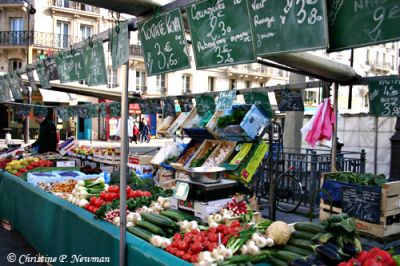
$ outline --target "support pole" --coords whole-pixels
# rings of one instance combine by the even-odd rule
[[[30,62],[30,37],[31,39],[30,32],[30,15],[31,15],[29,10],[30,6],[28,6],[27,15],[27,40],[26,62],[26,66],[28,66]],[[24,122],[25,123],[24,128],[24,143],[27,144],[29,143],[29,138],[30,138],[29,134],[30,128],[29,130],[30,124],[29,119],[30,121],[29,115],[27,115]],[[31,92],[28,87],[27,89],[26,100],[27,104],[31,104]]]
[[[337,147],[337,134],[338,114],[338,95],[339,85],[338,83],[334,83],[334,100],[333,104],[335,117],[336,120],[334,125],[333,126],[332,146],[331,153],[331,171],[333,172],[337,172],[336,167]]]
[[[128,141],[128,122],[127,124],[128,116],[128,89],[129,67],[129,61],[124,65],[125,71],[122,69],[123,76],[121,80],[124,80],[125,82],[122,87],[121,100],[121,152],[120,175],[120,230],[119,263],[120,266],[125,266],[126,242],[126,195],[127,173],[127,164],[129,148]]]

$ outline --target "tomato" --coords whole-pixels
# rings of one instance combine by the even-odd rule
[[[202,242],[196,242],[191,246],[191,250],[194,251],[192,252],[196,254],[202,251],[203,250],[203,246]]]
[[[171,250],[171,254],[177,255],[176,254],[178,251],[178,249],[174,247],[172,247]]]
[[[227,244],[227,243],[231,237],[230,235],[227,235],[223,237],[221,243],[222,241],[222,244],[226,246]]]
[[[211,242],[217,242],[218,240],[218,235],[216,233],[212,233],[208,235],[210,243]]]
[[[116,185],[111,185],[110,187],[109,185],[108,191],[111,192],[118,193],[119,191],[119,187]]]
[[[190,262],[193,263],[197,263],[198,261],[198,255],[192,255]]]
[[[190,262],[192,256],[189,254],[184,254],[182,258],[184,260]]]
[[[131,190],[129,193],[129,194],[132,198],[136,198],[137,196],[137,192],[135,190]]]
[[[215,242],[213,242],[209,244],[208,251],[211,252],[216,248],[218,247],[218,244]]]
[[[86,204],[84,207],[85,209],[89,211],[89,207],[92,206],[90,204]]]
[[[164,249],[168,252],[171,253],[172,246],[170,245],[169,245]]]
[[[368,253],[367,251],[363,251],[359,253],[358,252],[357,259],[358,261],[362,263],[365,261],[368,254]]]
[[[136,190],[136,197],[142,197],[143,195],[143,191],[141,190]]]
[[[178,257],[182,258],[185,253],[184,251],[180,250],[178,250],[175,255]]]
[[[203,243],[204,248],[207,249],[208,249],[208,248],[210,244],[211,243],[207,240],[206,239]]]
[[[145,197],[151,197],[152,195],[152,193],[148,191],[145,191],[144,194]]]
[[[209,229],[208,228],[208,233],[216,233],[217,231],[218,230],[214,227]]]
[[[89,201],[91,205],[96,205],[94,204],[97,199],[97,197],[93,196],[89,199],[91,200]]]
[[[94,207],[93,209],[93,213],[96,213],[99,209],[100,208]]]
[[[18,177],[22,176],[22,173],[18,172],[14,175],[16,176],[20,176]]]
[[[216,229],[217,231],[218,232],[223,233],[227,228],[227,226],[223,224],[219,224],[221,225],[218,225]]]
[[[106,195],[109,194],[105,191],[101,191],[103,192],[100,192],[100,198],[104,200],[106,200]]]
[[[184,251],[186,251],[189,247],[188,243],[184,241],[179,241],[178,244],[178,249]]]
[[[370,259],[366,259],[362,265],[365,266],[382,266],[384,265],[380,262],[379,262],[372,258],[368,258]]]
[[[182,240],[182,235],[179,233],[175,233],[173,237],[173,241],[175,242],[181,240]]]
[[[135,198],[135,194],[134,191],[131,190],[127,192],[127,198]]]
[[[201,235],[197,235],[193,238],[193,242],[198,243],[202,243],[204,240],[202,236]]]
[[[228,229],[229,233],[227,234],[232,235],[236,233],[239,232],[239,228],[237,227],[231,227]]]
[[[100,207],[105,203],[102,199],[98,198],[97,198],[94,203],[93,205],[96,207]]]
[[[379,262],[385,263],[387,261],[391,259],[391,255],[387,252],[378,248],[373,248],[368,253],[366,257],[368,259],[373,259]]]
[[[230,227],[236,227],[240,226],[240,222],[236,220],[235,220],[231,222]]]
[[[199,233],[199,231],[197,230],[191,230],[190,233],[194,235],[200,234]]]
[[[348,262],[342,262],[337,265],[339,266],[350,266]]]

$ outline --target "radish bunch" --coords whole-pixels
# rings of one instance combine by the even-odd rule
[[[235,216],[239,216],[243,214],[247,214],[247,206],[245,202],[243,201],[238,202],[236,199],[237,198],[232,198],[232,201],[228,203],[227,204],[226,208],[231,211],[232,211]]]

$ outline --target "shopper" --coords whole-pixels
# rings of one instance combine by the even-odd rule
[[[149,142],[150,140],[150,129],[147,123],[147,120],[145,119],[143,119],[143,127],[141,133],[141,141],[140,141],[141,143],[145,141],[145,142]]]
[[[139,136],[140,133],[138,124],[136,121],[133,126],[133,142],[134,140],[136,144],[138,144]]]
[[[40,124],[39,136],[37,140],[32,145],[32,147],[36,148],[38,151],[38,153],[55,152],[57,152],[57,146],[58,142],[57,139],[56,128],[53,122],[46,118],[45,113],[43,110],[36,110],[34,113],[34,120],[39,124]]]

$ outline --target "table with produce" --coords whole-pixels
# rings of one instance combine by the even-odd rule
[[[119,227],[121,223],[120,202],[120,192],[126,189],[127,265],[187,265],[191,263],[199,266],[248,265],[340,265],[393,266],[400,261],[398,256],[377,248],[363,251],[356,219],[345,213],[330,213],[320,222],[300,222],[289,224],[284,221],[273,221],[263,218],[237,190],[239,182],[245,185],[249,183],[268,150],[268,145],[250,132],[262,132],[262,128],[254,129],[243,121],[255,121],[246,116],[261,115],[253,107],[235,108],[224,114],[219,113],[215,129],[205,127],[213,116],[207,113],[207,118],[188,115],[188,119],[198,121],[184,121],[183,127],[190,125],[197,127],[192,132],[194,138],[186,145],[175,143],[166,143],[150,162],[160,168],[172,169],[177,172],[172,189],[157,178],[143,178],[129,172],[126,186],[120,187],[119,171],[106,176],[102,169],[86,167],[54,168],[54,161],[30,156],[22,159],[4,159],[0,164],[4,171],[0,173],[0,218],[22,234],[38,252],[52,256],[79,254],[85,256],[109,257],[111,265],[119,265]],[[382,186],[382,195],[392,195],[392,189],[377,177],[369,177],[368,182],[376,182]],[[225,138],[210,139],[196,138],[196,134],[206,136],[205,130],[212,136],[224,134]],[[234,127],[239,135],[234,136],[220,127]]]

